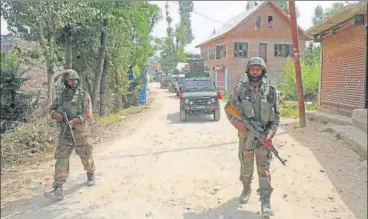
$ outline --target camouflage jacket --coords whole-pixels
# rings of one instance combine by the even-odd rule
[[[270,84],[264,77],[263,79],[258,92],[256,94],[254,86],[250,84],[248,80],[242,82],[236,85],[233,92],[228,101],[236,106],[241,116],[245,119],[252,120],[260,127],[267,132],[271,129],[276,133],[280,118],[279,106],[278,103],[276,89],[270,85]],[[234,125],[239,121],[228,113],[226,113],[228,120]],[[239,137],[245,137],[247,131],[239,131]]]
[[[64,89],[58,93],[50,109],[51,118],[55,112],[60,113],[63,111],[65,111],[68,117],[69,121],[75,118],[80,118],[81,122],[73,125],[74,134],[76,138],[87,136],[91,135],[90,134],[87,121],[92,118],[92,107],[91,98],[89,94],[81,89],[77,88],[74,92],[72,96],[68,95],[68,89]]]

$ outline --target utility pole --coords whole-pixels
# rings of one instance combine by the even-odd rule
[[[298,102],[299,120],[299,127],[301,128],[306,127],[305,105],[304,104],[304,95],[302,81],[301,69],[299,53],[298,36],[298,30],[296,17],[295,8],[295,1],[291,1],[289,0],[289,8],[291,23],[292,34],[293,48],[293,53],[295,70],[296,84],[296,89]]]

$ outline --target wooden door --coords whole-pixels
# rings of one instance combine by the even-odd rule
[[[263,58],[264,61],[267,62],[267,44],[265,43],[260,43],[259,46],[259,57]]]

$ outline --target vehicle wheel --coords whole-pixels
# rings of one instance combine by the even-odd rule
[[[220,110],[217,110],[213,112],[213,116],[215,121],[219,121],[220,119]]]
[[[180,109],[180,119],[181,121],[185,121],[186,119],[186,114],[185,110]]]

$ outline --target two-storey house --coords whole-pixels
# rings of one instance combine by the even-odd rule
[[[209,39],[195,47],[200,47],[202,56],[204,60],[206,68],[210,69],[210,73],[217,85],[219,89],[231,91],[235,85],[245,78],[245,69],[249,58],[256,56],[262,57],[266,62],[268,70],[268,78],[275,83],[277,83],[282,72],[282,64],[285,59],[289,57],[293,57],[293,52],[290,17],[281,8],[271,1],[266,1],[251,9],[247,10],[225,23],[220,30],[211,35]],[[310,38],[304,34],[303,30],[298,28],[299,38],[299,46],[300,54],[304,54],[305,44]]]

